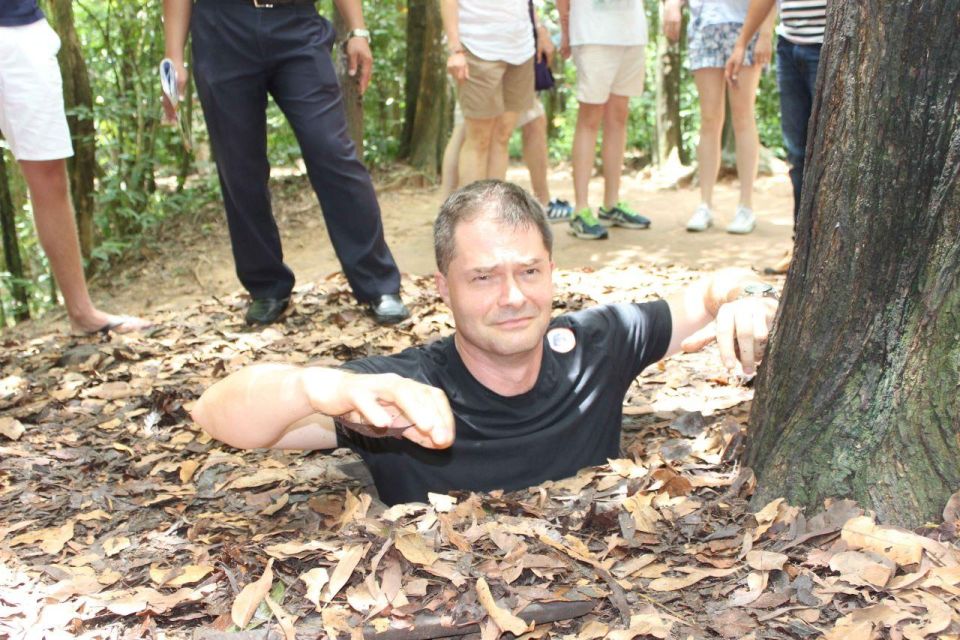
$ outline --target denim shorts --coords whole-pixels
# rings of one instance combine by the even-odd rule
[[[730,23],[702,25],[696,16],[690,22],[688,28],[688,41],[687,62],[688,68],[692,71],[704,68],[723,68],[732,52],[738,38],[743,25],[739,23]],[[753,57],[754,47],[757,39],[755,36],[747,48],[743,64],[750,67],[753,63]]]

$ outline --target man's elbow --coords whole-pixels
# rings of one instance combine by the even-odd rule
[[[209,399],[205,392],[199,399],[191,411],[190,414],[195,424],[199,427],[212,438],[219,441],[223,441],[216,426],[212,410],[209,405]]]

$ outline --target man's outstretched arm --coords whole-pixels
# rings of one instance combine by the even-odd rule
[[[454,440],[454,420],[445,395],[440,389],[392,374],[357,374],[338,369],[272,364],[261,364],[244,368],[212,386],[204,392],[192,412],[194,420],[214,438],[239,448],[329,449],[337,447],[333,418],[343,416],[346,421],[379,428],[411,427],[403,431],[403,437],[428,448],[447,448]]]
[[[714,340],[718,342],[721,357],[725,366],[732,370],[739,359],[745,374],[752,374],[762,357],[778,304],[777,300],[769,297],[744,297],[749,285],[764,287],[768,285],[749,271],[742,269],[725,269],[705,278],[691,286],[681,294],[668,300],[672,317],[672,336],[667,356],[681,351],[690,352],[699,350]]]

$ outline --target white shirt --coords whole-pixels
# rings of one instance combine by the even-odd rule
[[[646,44],[648,39],[646,18],[643,0],[570,0],[570,10],[569,25],[571,46],[592,44],[603,45],[638,46]]]
[[[702,26],[711,25],[733,23],[742,25],[745,21],[750,0],[688,0],[691,14]]]
[[[482,59],[492,61],[502,61],[516,65],[529,60],[535,53],[533,29],[526,0],[458,0],[459,35],[461,43],[472,53]]]

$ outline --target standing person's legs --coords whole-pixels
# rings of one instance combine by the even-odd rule
[[[752,196],[754,183],[756,178],[760,147],[756,122],[755,108],[756,94],[760,78],[761,66],[755,65],[741,67],[737,83],[729,87],[729,97],[731,109],[731,116],[736,142],[736,158],[740,189],[740,205],[752,209]]]
[[[721,147],[724,112],[725,83],[722,68],[704,68],[693,71],[695,83],[698,93],[701,118],[699,140],[697,148],[701,201],[712,209],[713,205],[713,192],[721,161]]]
[[[794,222],[795,226],[800,203],[803,178],[805,147],[808,123],[812,109],[816,72],[819,59],[819,47],[808,47],[791,43],[781,36],[777,44],[777,72],[781,109],[781,127],[789,164],[794,196]]]
[[[191,26],[195,81],[203,110],[217,167],[238,279],[254,300],[279,301],[266,321],[275,320],[294,286],[294,273],[284,264],[280,236],[272,211],[268,182],[270,170],[267,155],[266,111],[267,101],[267,74],[263,60],[254,53],[258,51],[259,10],[251,5],[198,2],[194,5]],[[261,320],[247,318],[257,324]]]
[[[59,38],[46,22],[42,20],[31,24],[17,27],[0,27],[0,86],[0,128],[18,162],[27,184],[39,240],[47,256],[64,300],[72,328],[81,332],[112,331],[123,333],[148,327],[151,323],[135,318],[110,315],[96,308],[90,298],[84,274],[65,161],[73,152],[64,109],[60,71],[56,57],[60,44]]]
[[[604,185],[604,209],[612,209],[618,205],[620,199],[619,194],[627,134],[627,122],[629,115],[629,97],[611,94],[604,107],[603,114],[603,139],[601,148],[602,154]]]
[[[581,101],[578,108],[577,118],[572,147],[572,161],[574,184],[575,206],[575,213],[590,209],[589,200],[589,183],[593,173],[596,146],[605,108],[605,103],[597,104],[586,103]]]
[[[497,118],[491,138],[491,143],[489,151],[486,178],[504,180],[509,163],[509,142],[515,127],[519,114],[515,111],[506,111]]]
[[[330,52],[335,33],[326,18],[314,21],[300,21],[297,25],[278,24],[269,30],[275,68],[268,85],[271,94],[288,119],[297,137],[312,185],[318,197],[335,251],[357,300],[363,303],[375,302],[386,295],[395,296],[400,291],[400,273],[385,240],[380,210],[369,173],[357,157],[354,145],[348,133],[342,98]]]
[[[459,159],[459,186],[464,186],[478,180],[485,179],[488,175],[488,167],[490,159],[492,140],[498,119],[497,117],[483,118],[464,117],[464,140],[460,150]]]
[[[463,121],[455,124],[444,150],[442,161],[441,178],[441,194],[444,199],[448,197],[452,192],[456,190],[459,182],[459,159],[460,153],[464,140],[464,126]]]
[[[546,207],[550,202],[550,194],[547,176],[548,168],[547,133],[546,114],[542,114],[524,123],[521,130],[522,140],[523,158],[529,173],[533,194],[542,205]]]

